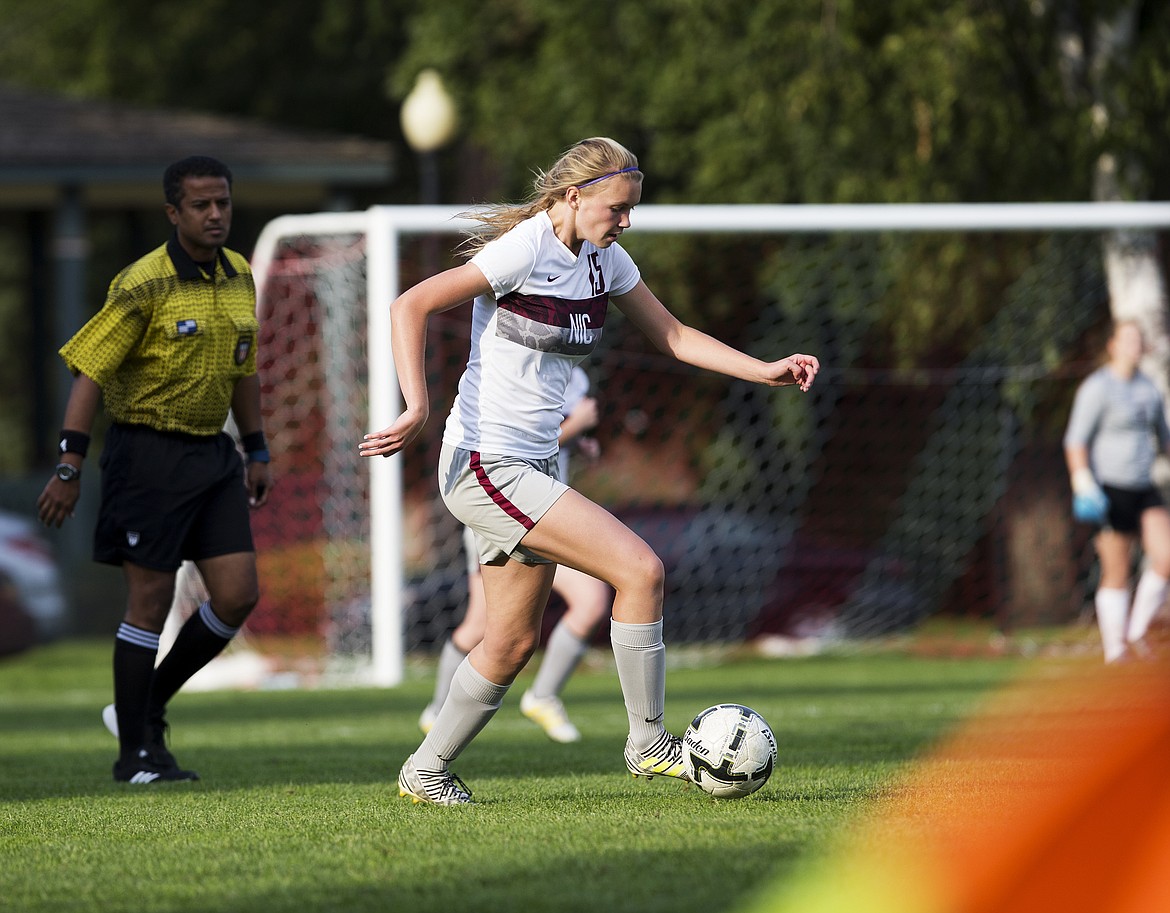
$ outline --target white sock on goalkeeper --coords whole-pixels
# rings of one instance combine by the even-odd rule
[[[1147,632],[1150,624],[1167,597],[1168,581],[1153,571],[1145,570],[1139,580],[1130,614],[1126,638],[1131,643],[1140,641]]]
[[[1095,598],[1096,615],[1106,662],[1112,662],[1120,658],[1125,652],[1126,623],[1129,610],[1129,595],[1127,589],[1102,588],[1097,591]]]

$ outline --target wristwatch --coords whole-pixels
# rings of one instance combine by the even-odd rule
[[[79,479],[81,473],[80,469],[67,462],[62,462],[56,465],[56,474],[57,478],[65,482],[70,482]]]

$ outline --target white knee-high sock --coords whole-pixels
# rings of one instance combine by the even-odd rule
[[[646,624],[627,624],[612,620],[611,625],[611,641],[630,726],[630,737],[636,749],[643,750],[649,748],[664,731],[665,683],[665,648],[662,637],[662,621]]]
[[[587,650],[588,644],[574,633],[561,619],[550,634],[544,655],[530,690],[533,695],[539,697],[557,697]]]
[[[1129,642],[1139,641],[1145,636],[1151,622],[1165,601],[1167,595],[1168,581],[1153,571],[1147,569],[1140,578],[1136,589],[1126,637]]]
[[[441,708],[447,697],[455,672],[466,656],[454,643],[452,639],[448,638],[441,651],[437,667],[435,685],[431,706],[435,713]]]
[[[499,708],[509,686],[492,683],[475,670],[468,659],[464,659],[453,676],[449,693],[435,720],[434,726],[414,754],[415,767],[420,770],[445,770],[450,762],[454,761],[490,720]]]
[[[1127,589],[1102,588],[1097,591],[1095,598],[1096,614],[1106,663],[1111,662],[1121,657],[1125,651],[1125,641],[1126,625],[1129,608],[1129,595]]]

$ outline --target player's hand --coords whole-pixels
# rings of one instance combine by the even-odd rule
[[[65,482],[54,475],[46,485],[37,501],[37,511],[39,522],[48,527],[60,528],[66,519],[74,516],[74,509],[80,495],[80,481]]]
[[[601,453],[601,446],[599,441],[595,438],[591,436],[579,436],[575,441],[578,451],[591,466],[599,461]]]
[[[559,433],[559,444],[563,447],[576,442],[582,434],[595,427],[599,423],[600,413],[596,398],[585,396],[577,403],[561,423]]]
[[[1095,478],[1090,467],[1080,467],[1072,473],[1071,482],[1073,493],[1073,515],[1076,520],[1104,527],[1108,518],[1109,504],[1108,498]]]
[[[1099,488],[1094,491],[1073,494],[1073,515],[1076,520],[1098,526],[1104,526],[1108,518],[1109,504],[1108,497]]]
[[[269,464],[262,462],[247,463],[246,472],[246,483],[249,493],[249,505],[254,508],[260,507],[266,503],[272,487],[272,482]]]
[[[797,353],[767,365],[767,371],[765,377],[765,382],[772,386],[798,385],[802,391],[807,391],[811,386],[819,370],[819,360],[814,356]]]
[[[569,417],[579,429],[578,433],[594,428],[598,425],[600,418],[600,413],[597,400],[593,397],[585,396],[577,403],[571,411]]]
[[[419,434],[427,419],[426,413],[408,411],[401,415],[387,428],[366,434],[358,447],[360,456],[365,457],[379,456],[388,457],[402,450]]]

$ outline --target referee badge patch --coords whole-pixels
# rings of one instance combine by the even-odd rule
[[[252,340],[250,335],[241,335],[238,339],[235,349],[235,354],[234,359],[236,365],[242,365],[246,362],[252,346]]]
[[[198,331],[197,321],[194,319],[185,319],[177,321],[176,326],[177,335],[182,336],[192,336],[197,335]]]

